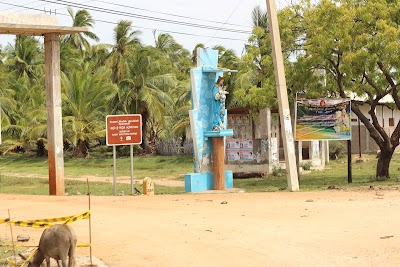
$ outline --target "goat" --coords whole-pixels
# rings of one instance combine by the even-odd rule
[[[77,242],[76,234],[73,229],[69,225],[63,224],[58,224],[48,228],[44,230],[41,236],[39,243],[39,247],[37,253],[27,267],[39,267],[45,258],[46,262],[46,266],[50,267],[50,257],[54,258],[57,262],[58,267],[74,267],[75,265],[75,250]],[[66,260],[67,256],[69,257],[68,264]],[[62,263],[62,266],[60,264],[60,259]]]

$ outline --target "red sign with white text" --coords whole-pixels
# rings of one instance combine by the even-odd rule
[[[107,145],[111,146],[116,145],[121,145],[142,144],[142,118],[140,114],[131,114],[129,115],[108,115],[106,118],[106,141]]]

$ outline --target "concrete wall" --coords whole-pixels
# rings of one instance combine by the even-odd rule
[[[260,114],[257,120],[251,117],[248,111],[242,109],[234,112],[228,112],[228,128],[234,129],[234,137],[226,139],[226,169],[232,170],[234,174],[243,173],[257,173],[264,174],[271,173],[274,166],[279,165],[285,169],[285,166],[281,164],[284,160],[284,154],[280,129],[279,122],[277,114],[274,115],[265,109]],[[321,166],[325,165],[324,158],[321,151],[322,146],[312,147],[311,142],[302,142],[301,151],[303,160],[312,162],[313,166]]]

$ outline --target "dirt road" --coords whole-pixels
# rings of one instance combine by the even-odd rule
[[[388,191],[372,191],[350,192],[337,191],[292,193],[288,192],[272,193],[198,194],[114,197],[91,197],[93,254],[114,267],[149,266],[311,266],[400,266],[400,192],[396,190]],[[77,214],[88,209],[88,196],[67,196],[63,197],[45,196],[0,195],[0,219],[8,216],[8,208],[13,219],[29,219],[55,217]],[[78,243],[89,242],[88,219],[72,224],[79,237]],[[31,244],[37,244],[42,230],[29,228],[13,227],[14,236],[24,233],[31,235]],[[0,223],[0,239],[10,238],[9,227]],[[89,248],[78,248],[77,254],[89,254]]]

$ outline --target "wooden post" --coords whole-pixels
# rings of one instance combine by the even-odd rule
[[[295,151],[293,134],[288,99],[286,82],[283,61],[280,36],[278,24],[278,20],[275,2],[274,0],[266,0],[270,32],[272,47],[275,75],[276,87],[278,99],[280,120],[281,124],[281,130],[285,155],[288,189],[291,191],[298,191],[299,187],[296,163]]]
[[[224,171],[225,164],[224,159],[225,161],[224,148],[224,137],[213,137],[212,139],[213,149],[213,161],[214,183],[214,190],[224,190],[225,188],[225,169]]]
[[[60,62],[60,36],[56,33],[49,33],[44,35],[45,61],[45,83],[46,95],[47,117],[47,129],[48,151],[49,181],[49,191],[50,195],[64,195],[65,190],[64,183],[64,170],[63,147],[62,119],[61,100]]]

